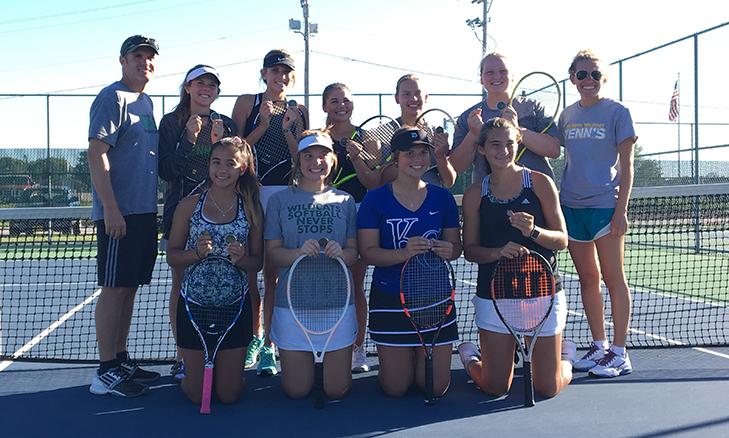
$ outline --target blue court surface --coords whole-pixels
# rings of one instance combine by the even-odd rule
[[[243,398],[234,405],[213,404],[212,416],[198,415],[199,407],[187,401],[176,383],[167,374],[169,366],[151,366],[164,375],[148,395],[133,399],[91,395],[87,388],[96,366],[15,362],[0,373],[0,407],[3,437],[164,436],[292,436],[334,437],[405,436],[454,436],[459,437],[528,436],[653,437],[670,436],[729,437],[729,347],[703,349],[686,348],[630,350],[635,370],[633,374],[609,380],[596,379],[577,372],[572,384],[554,399],[538,399],[535,408],[524,408],[522,379],[518,374],[509,396],[495,398],[485,395],[468,382],[457,355],[453,356],[452,385],[447,395],[432,407],[424,407],[422,395],[414,391],[400,399],[387,398],[379,389],[375,370],[355,377],[351,392],[345,400],[329,402],[323,411],[313,409],[311,400],[289,400],[280,388],[280,377],[258,377],[253,370],[246,373],[247,385]],[[369,357],[371,364],[376,365],[376,357]]]

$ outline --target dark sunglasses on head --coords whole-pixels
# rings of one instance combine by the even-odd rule
[[[603,75],[602,74],[599,70],[594,70],[590,72],[589,73],[585,70],[580,70],[575,73],[575,76],[577,80],[583,80],[587,78],[588,74],[596,81],[600,81]]]

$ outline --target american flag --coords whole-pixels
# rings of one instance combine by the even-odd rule
[[[677,120],[679,115],[679,81],[677,80],[675,84],[670,102],[669,117],[669,121],[673,122]]]

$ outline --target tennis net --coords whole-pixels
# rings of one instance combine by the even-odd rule
[[[625,268],[628,282],[633,294],[633,310],[628,345],[632,347],[711,346],[729,344],[729,184],[635,188],[629,211],[630,229],[626,237]],[[94,324],[94,305],[99,294],[96,278],[94,223],[89,220],[89,209],[82,207],[0,209],[0,359],[47,361],[93,362],[98,360]],[[174,342],[169,325],[167,308],[171,281],[164,254],[160,252],[151,284],[140,288],[136,300],[135,313],[128,346],[133,357],[147,361],[171,361],[175,355]],[[585,348],[592,338],[581,305],[579,281],[566,250],[558,255],[569,304],[568,321],[565,336]],[[477,341],[478,331],[473,322],[473,310],[470,300],[476,289],[477,267],[461,258],[454,263],[458,284],[457,306],[461,340]],[[609,295],[603,286],[606,303],[605,320],[610,334],[612,320],[609,310]],[[374,345],[368,345],[368,350],[374,353]]]

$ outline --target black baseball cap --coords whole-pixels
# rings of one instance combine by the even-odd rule
[[[434,146],[428,141],[426,132],[421,129],[410,127],[404,127],[397,130],[393,135],[390,145],[392,151],[406,151],[410,149],[415,145],[421,144],[430,147]]]
[[[295,71],[295,66],[294,61],[291,56],[284,52],[276,50],[270,52],[264,59],[263,64],[263,68],[268,68],[272,67],[276,65],[285,65]]]
[[[152,49],[156,53],[154,54],[159,54],[159,48],[158,44],[155,39],[150,38],[140,35],[135,35],[126,39],[123,43],[120,50],[120,55],[123,56],[129,53],[133,52],[142,47],[147,47]]]

